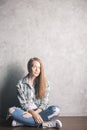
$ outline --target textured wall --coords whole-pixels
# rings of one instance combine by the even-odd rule
[[[45,67],[45,73],[49,81],[52,88],[51,90],[50,103],[59,105],[61,108],[61,116],[87,116],[87,1],[85,0],[46,0],[0,0],[0,115],[5,115],[9,106],[17,105],[16,92],[16,87],[15,89],[16,84],[20,78],[24,76],[27,72],[26,65],[29,58],[36,56],[42,59]]]

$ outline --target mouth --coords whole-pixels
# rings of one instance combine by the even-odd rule
[[[35,75],[39,75],[39,73],[34,73]]]

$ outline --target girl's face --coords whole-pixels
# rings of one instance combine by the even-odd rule
[[[40,63],[37,61],[33,61],[33,64],[31,69],[32,71],[32,76],[37,77],[39,76],[40,72]]]

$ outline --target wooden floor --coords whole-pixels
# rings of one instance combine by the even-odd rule
[[[63,125],[63,127],[59,130],[87,130],[87,117],[60,117],[59,119],[62,121]],[[39,128],[25,127],[13,127],[9,126],[5,123],[1,123],[0,126],[0,130],[30,130],[28,129],[33,130],[37,130],[35,129],[39,130],[43,128]],[[55,128],[50,128],[52,129],[48,128],[50,129],[47,128],[46,130],[48,129],[49,130],[55,130]]]

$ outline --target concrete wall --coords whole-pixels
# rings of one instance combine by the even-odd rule
[[[7,110],[10,106],[17,105],[16,91],[16,87],[15,87],[17,83],[20,78],[27,74],[27,70],[26,65],[29,58],[34,57],[39,57],[43,62],[45,69],[45,73],[47,78],[50,82],[51,87],[50,102],[52,104],[58,104],[61,108],[61,116],[87,116],[87,1],[85,0],[0,0],[0,115],[2,116],[6,115]]]

